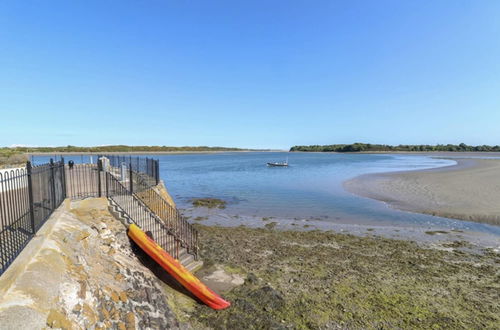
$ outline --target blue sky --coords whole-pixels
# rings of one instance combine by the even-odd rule
[[[16,144],[44,146],[128,144],[133,145],[209,145],[263,148],[286,148],[298,144],[323,144],[359,142],[397,144],[445,143],[500,144],[500,0],[401,1],[295,1],[291,0],[241,1],[158,1],[0,1],[0,147]]]

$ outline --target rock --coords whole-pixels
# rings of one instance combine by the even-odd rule
[[[82,308],[83,310],[83,314],[85,318],[90,324],[94,324],[98,319],[96,314],[94,311],[88,304],[84,303]]]
[[[120,318],[120,312],[115,308],[114,307],[110,313],[111,317],[111,319],[115,320],[119,320]]]
[[[254,291],[249,295],[253,300],[261,302],[261,306],[273,310],[279,309],[279,308],[283,307],[285,301],[284,300],[281,293],[269,286],[265,286]]]
[[[21,329],[26,330],[36,330],[40,329],[45,328],[46,324],[46,317],[38,311],[30,307],[22,306],[16,305],[18,306],[12,306],[5,309],[0,310],[0,328],[3,330],[17,330]]]
[[[247,276],[246,281],[247,282],[251,284],[254,284],[258,282],[259,280],[257,276],[253,273],[249,273]]]
[[[120,298],[118,294],[114,291],[112,291],[111,294],[111,299],[114,300],[112,301],[116,303],[120,301]]]
[[[123,302],[127,302],[128,299],[127,296],[126,292],[122,291],[121,293],[120,291],[119,297],[120,295],[120,300]]]
[[[90,235],[91,234],[87,231],[83,231],[78,234],[77,239],[79,241],[83,240],[89,237]]]
[[[126,320],[125,318],[126,324],[126,329],[129,330],[127,329],[133,330],[131,329],[136,329],[135,322],[135,316],[133,312],[128,312],[126,315]]]
[[[73,329],[73,325],[71,321],[66,317],[66,315],[56,310],[52,309],[51,309],[47,318],[47,326],[51,327],[52,328],[59,328],[65,330],[69,329]]]
[[[103,199],[88,199],[71,204],[72,210],[60,209],[54,213],[58,218],[52,231],[46,234],[47,243],[33,256],[35,262],[28,264],[16,283],[10,291],[23,298],[20,302],[29,306],[21,306],[7,307],[9,302],[0,294],[0,329],[27,330],[53,327],[61,329],[136,329],[140,324],[162,328],[178,329],[180,325],[169,304],[172,297],[165,293],[162,282],[155,275],[155,271],[149,271],[135,254],[122,224],[113,218],[106,212],[90,214],[92,210],[82,207],[88,204],[102,204],[103,209],[107,209],[107,201]],[[23,297],[34,297],[28,300]]]
[[[111,249],[112,248],[106,245],[103,245],[98,248],[103,252],[103,253],[108,254],[108,253]]]

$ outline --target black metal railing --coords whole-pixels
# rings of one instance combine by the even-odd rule
[[[181,247],[198,259],[198,232],[180,214],[176,208],[171,206],[154,188],[159,182],[159,165],[158,160],[116,156],[100,157],[97,164],[65,164],[63,157],[60,161],[34,166],[28,161],[26,168],[0,172],[0,275],[2,274],[65,198],[106,197],[122,209],[128,219],[152,234],[156,242],[163,248],[177,258]]]
[[[158,184],[160,179],[159,172],[159,160],[146,157],[137,157],[117,155],[105,155],[98,158],[104,157],[109,160],[109,165],[117,170],[121,170],[124,165],[130,172],[137,176],[141,183],[145,183],[150,187]]]
[[[101,197],[103,194],[104,173],[99,169],[97,164],[75,164],[72,166],[66,165],[66,183],[67,197],[76,199],[94,197]]]
[[[131,160],[135,163],[148,163],[149,161],[138,162],[129,157],[120,158],[116,155],[113,162],[106,156],[100,156],[97,164],[76,164],[71,168],[67,165],[67,185],[68,197],[73,198],[100,197],[105,196],[112,199],[119,206],[130,216],[131,220],[142,228],[143,224],[148,228],[153,228],[151,224],[160,219],[163,225],[154,227],[154,236],[160,238],[169,235],[174,236],[174,241],[195,257],[198,258],[198,232],[180,213],[176,208],[171,206],[155,189],[156,180],[147,173],[134,171],[131,164],[121,160]],[[173,256],[178,254],[178,246],[173,250],[166,241],[159,245],[164,244],[167,251],[173,251]],[[155,214],[154,222],[146,214],[147,212]],[[145,214],[142,210],[145,205],[148,209]],[[120,163],[121,167],[114,167]],[[109,162],[107,167],[105,162]],[[135,167],[136,170],[141,168]],[[130,200],[137,199],[137,201]]]
[[[180,241],[182,246],[186,249],[188,253],[193,254],[196,258],[198,255],[198,231],[182,216],[178,210],[170,205],[153,187],[149,189],[140,192],[136,192],[135,196],[145,204],[165,223],[171,233],[172,232]]]
[[[58,161],[36,166],[32,166],[28,161],[26,168],[14,169],[0,173],[0,274],[2,274],[46,221],[56,208],[58,208],[66,196],[66,184],[64,166],[64,160]]]
[[[179,258],[179,250],[181,245],[181,241],[177,235],[145,204],[126,188],[126,186],[116,179],[111,173],[106,172],[106,195],[112,202],[120,208],[124,215],[131,223],[135,223],[145,232],[151,235],[155,242],[161,246],[166,251],[176,258]]]

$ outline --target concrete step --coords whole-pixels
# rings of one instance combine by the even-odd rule
[[[194,261],[194,256],[190,254],[187,253],[185,249],[183,252],[183,253],[180,254],[178,259],[181,264],[185,266],[189,264],[193,261]]]
[[[186,269],[192,273],[196,272],[199,269],[203,266],[203,261],[199,260],[195,261],[193,260],[192,262],[186,265],[183,265]]]
[[[186,248],[182,247],[179,247],[179,257],[177,260],[186,268],[191,271],[195,270],[199,268],[204,264],[200,260],[196,261],[193,255],[188,253]],[[175,251],[177,243],[172,239],[170,239],[171,235],[163,231],[159,233],[153,233],[153,239],[158,242],[162,242],[162,239],[167,239],[168,244],[163,248],[175,258]],[[126,214],[117,203],[112,200],[109,200],[109,209],[111,214],[116,218],[126,224],[128,223],[128,218]],[[119,202],[123,202],[123,198],[122,200]]]

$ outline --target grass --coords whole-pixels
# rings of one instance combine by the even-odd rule
[[[24,154],[20,152],[18,152],[9,148],[0,148],[0,168],[11,167],[16,167],[20,166],[25,165],[28,159],[28,157]]]

